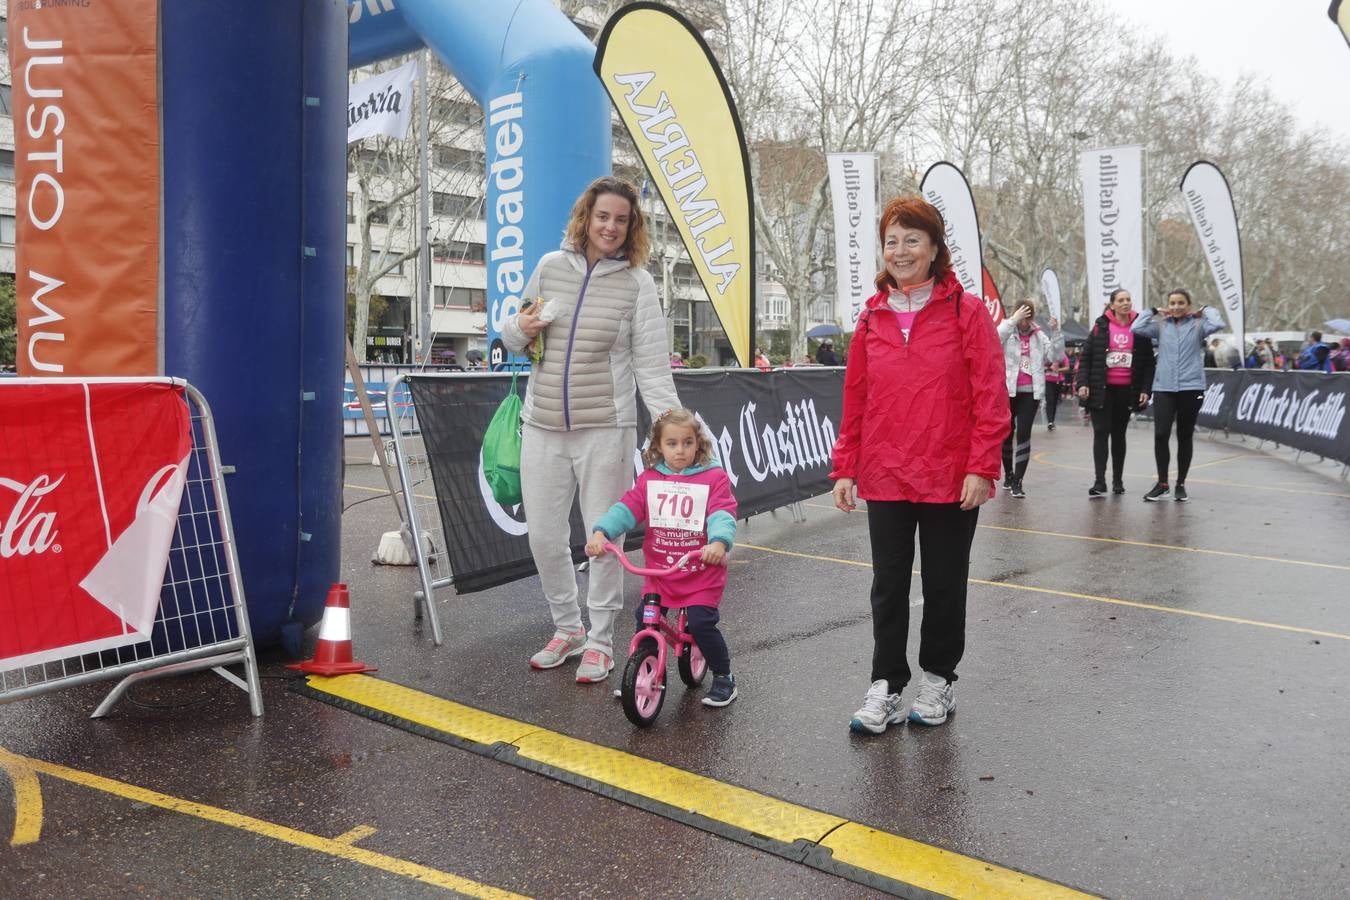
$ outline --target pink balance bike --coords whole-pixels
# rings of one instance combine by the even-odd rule
[[[628,648],[629,659],[623,674],[620,693],[625,714],[632,723],[640,727],[650,726],[660,713],[665,698],[667,645],[674,650],[681,679],[687,687],[694,688],[702,684],[707,672],[706,661],[688,631],[686,612],[680,608],[674,628],[669,624],[658,594],[645,594],[643,598],[642,620],[643,626],[634,636]],[[627,571],[640,576],[667,576],[677,573],[691,557],[697,556],[700,550],[693,550],[680,557],[670,568],[651,569],[634,566],[619,547],[607,542],[605,548],[619,558],[620,563]]]

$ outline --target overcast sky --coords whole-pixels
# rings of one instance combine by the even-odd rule
[[[1104,0],[1105,6],[1120,17],[1164,38],[1176,53],[1193,55],[1204,70],[1227,84],[1246,70],[1266,78],[1273,94],[1289,103],[1298,120],[1307,128],[1325,127],[1350,147],[1350,47],[1327,15],[1329,0]]]

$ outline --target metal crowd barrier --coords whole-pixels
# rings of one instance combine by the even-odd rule
[[[406,514],[406,530],[403,536],[415,561],[421,586],[413,595],[414,620],[428,622],[434,646],[440,646],[443,640],[439,614],[435,601],[435,590],[453,584],[442,521],[437,506],[435,489],[426,455],[423,434],[403,425],[416,411],[396,411],[394,398],[400,387],[407,386],[407,372],[392,382],[385,401],[388,421],[399,422],[400,427],[392,428],[390,441],[397,466]],[[421,535],[420,540],[413,540],[413,535]]]
[[[0,401],[4,391],[60,383],[171,383],[184,386],[192,435],[187,476],[150,641],[7,669],[0,667],[0,704],[74,686],[103,680],[120,679],[90,717],[104,717],[129,688],[140,681],[208,669],[248,694],[252,715],[262,716],[263,702],[225,486],[214,425],[209,406],[199,391],[181,379],[155,378],[23,378],[0,381]],[[224,667],[242,664],[242,677]]]

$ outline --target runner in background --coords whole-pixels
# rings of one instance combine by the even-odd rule
[[[1045,414],[1048,430],[1053,431],[1056,427],[1056,414],[1065,380],[1065,376],[1069,368],[1069,359],[1066,351],[1057,359],[1047,359],[1045,369]]]
[[[1063,358],[1064,347],[1058,321],[1052,317],[1049,321],[1051,331],[1048,335],[1035,324],[1035,302],[1029,298],[1020,302],[1013,315],[998,325],[997,334],[1004,353],[1006,387],[1008,396],[1012,429],[1003,444],[1002,459],[1005,481],[1012,498],[1021,499],[1026,496],[1022,483],[1031,455],[1031,428],[1046,389],[1045,376],[1046,360]]]

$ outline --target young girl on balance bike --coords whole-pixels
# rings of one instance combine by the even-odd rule
[[[718,628],[718,609],[726,583],[726,555],[734,545],[736,504],[726,473],[712,455],[712,447],[692,412],[682,408],[666,411],[655,420],[643,459],[647,466],[633,486],[595,525],[586,552],[595,558],[609,551],[606,545],[641,522],[645,522],[643,601],[637,612],[639,630],[629,651],[630,661],[624,680],[625,711],[636,724],[647,725],[657,717],[664,691],[664,641],[656,641],[652,634],[662,634],[663,608],[681,609],[695,646],[683,647],[681,641],[672,641],[680,654],[681,675],[692,687],[702,680],[701,656],[714,673],[714,682],[702,702],[709,707],[725,707],[738,696],[726,644]],[[630,698],[633,679],[645,679],[636,691],[645,698]],[[687,555],[688,561],[671,570]]]

